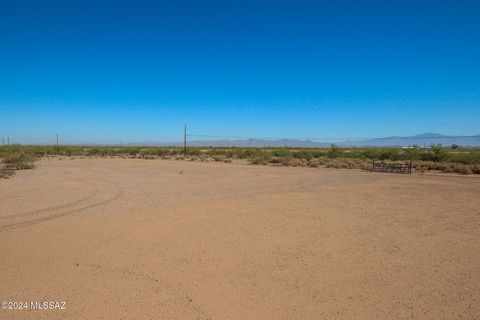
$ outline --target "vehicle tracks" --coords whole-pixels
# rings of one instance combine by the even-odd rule
[[[79,212],[106,204],[116,200],[122,196],[123,192],[123,188],[116,183],[102,179],[96,180],[102,183],[88,183],[86,180],[74,179],[94,186],[94,191],[87,196],[77,200],[47,208],[20,213],[2,217],[0,217],[0,221],[7,220],[7,222],[2,224],[0,222],[0,232],[34,225],[45,222],[68,215],[74,214]],[[112,186],[115,190],[113,196],[109,196],[104,199],[99,199],[89,204],[77,206],[92,199],[98,198],[107,193]]]

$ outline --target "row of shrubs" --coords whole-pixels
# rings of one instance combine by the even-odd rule
[[[174,158],[181,159],[187,157],[192,160],[209,160],[229,162],[233,159],[247,159],[253,164],[263,164],[297,166],[323,166],[330,167],[368,169],[372,159],[387,161],[414,161],[414,167],[417,171],[438,170],[445,172],[472,173],[478,173],[480,164],[480,149],[454,148],[445,148],[441,146],[433,146],[427,149],[418,147],[406,148],[343,148],[333,145],[329,148],[319,149],[283,148],[188,148],[185,155],[183,148],[171,147],[135,147],[127,146],[123,147],[103,146],[20,146],[0,146],[0,158],[8,158],[14,155],[23,154],[27,157],[60,156],[75,156],[126,157],[152,159],[157,158]]]
[[[230,158],[250,159],[263,156],[278,157],[290,157],[304,159],[320,158],[324,157],[333,158],[352,158],[389,160],[393,161],[404,160],[417,160],[439,162],[448,162],[468,164],[480,164],[480,149],[464,148],[446,148],[439,145],[428,148],[413,147],[409,148],[343,148],[333,145],[329,148],[318,149],[286,148],[210,148],[188,147],[187,156],[198,156],[202,155],[213,156],[221,155]],[[0,146],[0,159],[2,154],[27,153],[40,157],[50,155],[75,156],[112,156],[127,155],[140,157],[144,155],[171,156],[185,153],[183,148],[173,147],[135,147],[127,146],[123,147],[105,146],[18,146]]]
[[[290,157],[273,157],[269,158],[265,157],[258,157],[252,159],[250,162],[254,164],[291,166],[316,167],[323,167],[332,168],[351,169],[372,170],[373,161],[359,158],[323,158],[301,159]],[[434,170],[447,173],[474,174],[480,174],[480,164],[467,164],[448,162],[438,162],[417,160],[412,162],[412,170],[423,173],[424,171]]]

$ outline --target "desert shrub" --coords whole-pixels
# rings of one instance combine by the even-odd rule
[[[7,179],[14,174],[14,171],[12,170],[7,169],[3,168],[0,168],[0,179]]]
[[[258,165],[263,164],[268,164],[270,160],[270,156],[269,156],[265,154],[259,154],[261,155],[256,155],[248,160],[252,164]]]
[[[256,161],[264,161],[260,159],[266,159],[268,163],[270,159],[271,155],[269,150],[260,149],[256,148],[248,148],[250,149],[246,149],[242,152],[241,153],[241,157],[246,158],[251,162],[254,158],[255,160]]]
[[[343,150],[339,147],[334,144],[333,143],[327,153],[327,157],[332,158],[338,158],[342,156],[343,154]]]
[[[223,149],[216,148],[213,148],[209,149],[206,153],[207,155],[212,157],[216,155],[225,155],[226,153],[227,152]]]
[[[200,149],[198,148],[188,148],[187,150],[187,154],[191,156],[200,156],[202,153]]]
[[[34,166],[33,162],[36,160],[34,156],[30,154],[20,153],[15,153],[10,155],[9,155],[5,158],[2,161],[3,168],[7,170],[19,170],[30,169],[34,168]]]
[[[408,160],[416,160],[420,158],[421,153],[418,147],[414,147],[406,149],[403,152],[403,157],[401,158]]]
[[[235,151],[237,159],[238,158],[242,158],[240,159],[247,158],[254,156],[257,152],[257,150],[255,149],[236,149]]]
[[[352,169],[371,170],[372,170],[372,165],[370,161],[364,159],[358,158],[354,159],[350,159],[350,165]]]
[[[468,165],[455,163],[451,163],[449,164],[441,167],[443,168],[439,169],[443,172],[457,173],[464,174],[471,174],[472,172],[469,167]]]
[[[237,156],[236,148],[234,148],[227,150],[225,153],[225,157],[228,158],[233,158]]]
[[[323,166],[329,161],[331,161],[327,158],[323,157],[320,158],[319,159],[318,157],[317,162],[319,166]]]
[[[307,164],[308,162],[305,160],[300,159],[291,157],[272,157],[269,162],[269,163],[278,165],[287,166],[302,166]]]
[[[476,174],[480,174],[480,166],[479,164],[475,164],[477,165],[474,165],[471,167],[472,173]]]
[[[427,161],[440,162],[445,161],[448,159],[449,155],[448,151],[441,146],[442,145],[436,145],[438,146],[433,146],[431,150],[427,152],[422,153],[420,157],[421,160]]]
[[[360,158],[337,158],[335,159],[329,159],[321,160],[320,159],[319,164],[323,165],[328,168],[354,169],[371,170],[372,167],[370,162]]]
[[[472,174],[472,173],[479,174],[480,172],[480,165],[473,165],[451,162],[445,162],[423,161],[413,161],[413,169],[418,172],[423,172],[431,170],[435,170],[447,173]]]
[[[309,150],[301,150],[292,154],[296,158],[309,160],[316,157],[320,156],[320,153]]]
[[[459,153],[453,153],[449,154],[449,161],[458,163],[467,164],[480,164],[480,153],[478,152],[461,152]]]
[[[236,157],[239,158],[243,159],[246,158],[250,158],[257,154],[258,154],[258,150],[249,148],[250,149],[236,149],[235,152]]]
[[[99,154],[99,150],[95,148],[90,148],[89,150],[88,148],[87,155],[90,156],[95,156]]]
[[[367,171],[371,171],[372,169],[372,164],[368,162],[362,162],[360,165],[359,169]]]
[[[320,165],[319,159],[309,159],[308,162],[308,166],[314,168],[318,168]]]
[[[214,161],[219,162],[221,162],[225,160],[227,158],[223,155],[215,155],[212,157]]]
[[[144,154],[143,156],[143,160],[144,159],[150,160],[157,159],[157,156],[155,155],[148,154]]]
[[[138,155],[140,151],[140,148],[134,147],[125,147],[123,151],[124,154],[127,154],[134,157]]]
[[[412,166],[414,170],[419,172],[423,172],[431,170],[438,170],[444,172],[452,172],[448,163],[441,163],[430,161],[423,161],[419,160],[421,161],[414,161]]]
[[[291,152],[287,149],[283,148],[279,149],[274,149],[271,154],[272,154],[273,157],[288,157],[292,156]]]
[[[344,162],[340,160],[337,159],[333,159],[325,163],[325,167],[328,168],[346,168],[346,166]]]
[[[362,153],[363,156],[370,159],[375,159],[379,158],[379,150],[375,149],[366,149],[368,150],[364,150]]]
[[[393,148],[389,148],[387,149],[382,149],[379,154],[378,157],[378,159],[383,160],[393,160],[391,161],[399,160],[400,158],[400,154],[398,150]]]
[[[473,173],[469,166],[467,165],[461,165],[461,167],[456,170],[457,173],[466,174],[471,174]]]
[[[436,162],[446,161],[449,155],[446,149],[444,149],[441,145],[437,145],[437,146],[432,147],[433,161]]]
[[[455,173],[467,174],[471,174],[472,172],[469,166],[464,164],[456,163],[450,163],[451,171]]]
[[[284,157],[280,157],[274,156],[270,158],[269,163],[275,165],[286,165],[286,158]]]
[[[167,148],[157,148],[152,152],[156,155],[160,157],[162,157],[167,156],[172,154],[171,150]]]

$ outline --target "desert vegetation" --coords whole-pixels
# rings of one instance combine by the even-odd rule
[[[371,170],[373,158],[380,162],[401,163],[412,161],[413,169],[418,172],[424,172],[432,170],[449,173],[472,174],[480,174],[480,148],[443,147],[439,145],[426,148],[415,147],[403,148],[342,148],[333,144],[330,148],[318,148],[314,149],[300,148],[242,148],[238,147],[224,148],[213,148],[189,147],[185,154],[183,148],[174,147],[128,146],[28,146],[16,145],[0,147],[0,155],[2,159],[4,176],[13,170],[27,169],[31,167],[34,159],[41,157],[112,157],[154,159],[167,159],[201,161],[230,162],[236,159],[243,159],[252,164],[261,165],[284,166],[319,167]]]
[[[22,152],[4,152],[1,154],[0,171],[0,178],[8,178],[14,174],[16,170],[21,170],[30,169],[34,168],[34,162],[36,159],[35,153],[26,152],[28,153]]]

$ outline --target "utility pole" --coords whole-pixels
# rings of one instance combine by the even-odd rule
[[[7,136],[7,147],[9,144],[9,136]]]
[[[56,144],[58,147],[59,142],[58,137],[58,132],[56,135]]]
[[[185,123],[184,130],[184,154],[187,155],[187,127]]]
[[[4,146],[4,137],[2,137],[2,146]]]

